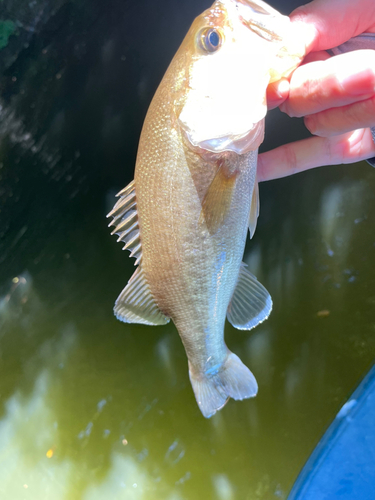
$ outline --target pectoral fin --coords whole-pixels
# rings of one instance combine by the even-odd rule
[[[251,205],[249,220],[249,224],[250,238],[252,238],[255,232],[257,221],[259,214],[259,207],[260,209],[259,200],[259,190],[258,183],[256,180],[255,182],[252,196]]]
[[[200,223],[206,223],[210,234],[216,233],[221,224],[224,222],[230,209],[236,178],[236,174],[227,175],[223,166],[220,166],[216,174],[207,191],[202,203],[202,208],[199,220]]]
[[[246,269],[245,264],[242,264],[239,275],[237,284],[227,311],[227,319],[234,327],[243,330],[250,330],[267,319],[272,309],[272,300],[270,295],[260,282]]]

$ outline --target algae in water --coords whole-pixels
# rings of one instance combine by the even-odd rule
[[[16,29],[16,25],[13,21],[9,20],[0,20],[0,50],[4,48],[8,44],[8,40],[10,36],[14,33]]]

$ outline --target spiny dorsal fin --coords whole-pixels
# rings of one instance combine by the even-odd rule
[[[257,180],[255,180],[252,197],[251,204],[249,220],[249,224],[250,238],[252,238],[255,232],[257,221],[259,214],[259,207],[260,209],[259,200],[259,188]]]
[[[125,243],[123,249],[131,251],[130,256],[136,258],[135,266],[140,263],[142,256],[142,251],[140,239],[136,201],[136,196],[134,180],[116,195],[120,197],[113,209],[106,217],[114,217],[109,225],[110,226],[115,226],[111,234],[116,234],[119,236],[117,241],[121,241]]]
[[[115,315],[118,319],[127,323],[139,323],[149,325],[163,325],[171,321],[159,309],[152,295],[147,281],[145,277],[141,265],[136,270],[126,286],[119,296],[115,304],[114,311]]]
[[[138,323],[150,325],[161,325],[169,322],[169,318],[164,315],[159,309],[151,293],[150,288],[143,271],[141,262],[142,256],[142,249],[141,244],[136,201],[136,194],[134,182],[133,181],[116,195],[120,197],[112,210],[107,217],[114,217],[109,226],[115,226],[112,233],[119,236],[117,241],[121,241],[125,243],[123,248],[131,251],[130,256],[136,258],[135,266],[140,264],[119,296],[115,304],[114,312],[116,317],[120,320],[129,323]]]
[[[272,300],[270,295],[260,282],[246,269],[246,265],[242,263],[237,284],[227,311],[227,319],[234,327],[243,330],[250,330],[267,319],[272,309]]]

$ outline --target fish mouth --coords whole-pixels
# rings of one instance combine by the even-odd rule
[[[263,119],[257,123],[255,123],[251,130],[240,136],[229,135],[221,137],[196,142],[186,129],[185,133],[190,144],[195,147],[213,153],[219,153],[229,151],[236,153],[240,155],[258,149],[264,138],[265,119]]]
[[[263,38],[269,41],[274,41],[281,42],[283,33],[280,33],[280,20],[281,22],[286,18],[276,10],[264,2],[259,0],[255,1],[251,0],[235,0],[237,5],[238,14],[241,21],[245,26]]]
[[[266,3],[261,0],[236,0],[236,3],[244,5],[248,7],[250,7],[251,11],[255,13],[255,14],[280,16],[281,14],[276,10]]]
[[[303,38],[295,25],[290,21],[289,17],[282,14],[261,0],[235,0],[238,16],[243,25],[265,40],[274,43],[277,48],[276,52],[278,60],[275,67],[270,69],[270,83],[277,81],[282,77],[288,77],[291,73],[300,63],[304,57],[305,49],[304,45],[299,41]]]

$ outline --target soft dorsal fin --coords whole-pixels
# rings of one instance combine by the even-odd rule
[[[251,204],[249,220],[249,224],[250,238],[252,238],[255,232],[257,221],[259,214],[260,205],[259,202],[259,188],[257,180],[255,180],[252,197]]]
[[[129,323],[139,323],[151,325],[159,325],[168,323],[169,319],[160,311],[152,294],[142,268],[142,249],[138,219],[135,185],[133,181],[116,195],[120,197],[113,209],[106,217],[114,217],[109,226],[115,226],[111,234],[117,234],[119,237],[117,241],[121,241],[125,243],[123,248],[130,251],[130,257],[136,257],[135,265],[139,265],[126,286],[119,296],[115,304],[114,313],[119,320]]]
[[[260,282],[246,269],[246,265],[242,263],[237,284],[227,311],[227,319],[234,327],[243,330],[250,330],[267,319],[272,309],[272,300],[270,295]]]

